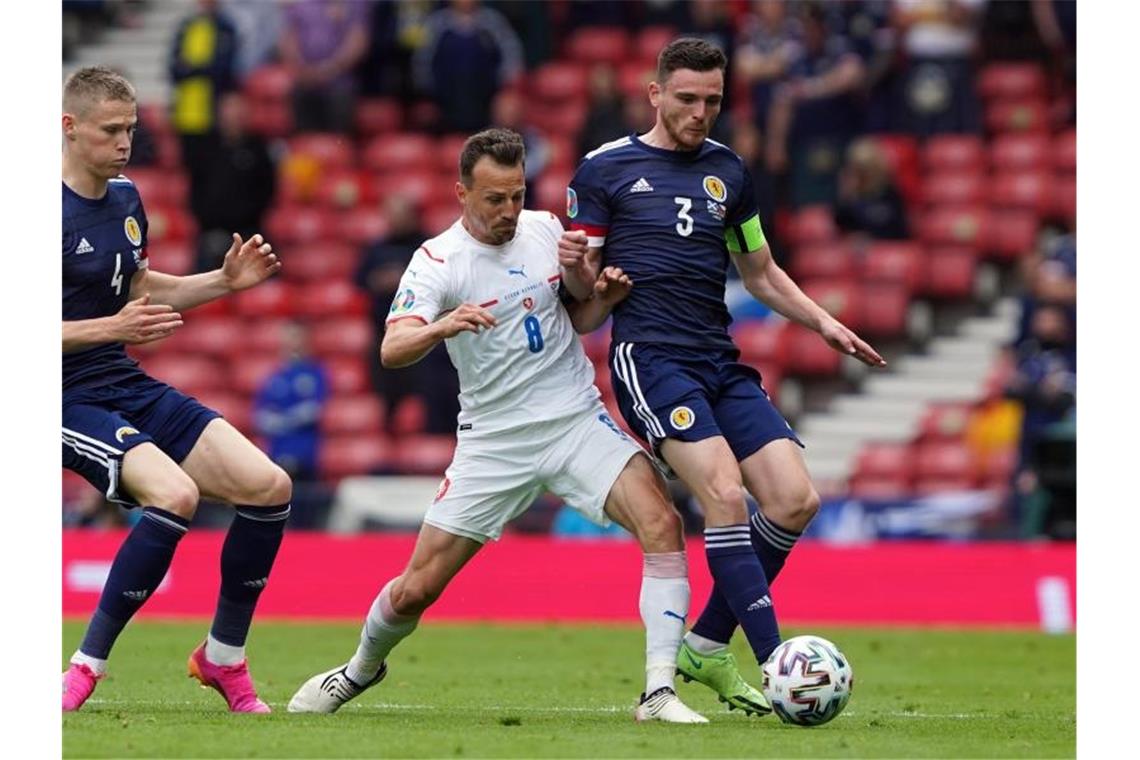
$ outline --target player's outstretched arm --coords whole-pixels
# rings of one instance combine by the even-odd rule
[[[495,326],[498,322],[487,309],[470,304],[462,305],[442,315],[435,322],[428,324],[418,317],[405,317],[389,322],[380,349],[382,367],[399,368],[416,363],[441,341],[467,331],[477,333]]]
[[[599,328],[604,322],[616,305],[627,297],[634,284],[619,267],[605,267],[593,285],[593,295],[589,300],[573,302],[566,304],[575,331],[580,334],[586,334]]]
[[[235,232],[232,244],[224,259],[222,267],[214,271],[186,276],[177,276],[149,270],[139,270],[132,282],[132,297],[149,294],[153,302],[169,305],[178,310],[186,310],[231,293],[249,288],[262,282],[280,270],[281,263],[273,252],[272,247],[259,233],[245,241]]]
[[[594,286],[599,276],[601,257],[601,249],[588,247],[586,232],[579,230],[563,232],[558,244],[558,255],[564,283],[568,291],[579,301],[585,301],[591,298],[594,291]]]
[[[143,344],[167,337],[183,324],[181,315],[166,304],[151,304],[148,297],[144,296],[126,304],[117,314],[107,317],[86,320],[66,321],[62,322],[62,352],[66,353],[98,345],[110,343]]]
[[[832,348],[842,353],[853,356],[869,366],[878,367],[886,366],[886,362],[876,350],[808,297],[772,259],[769,247],[766,242],[760,249],[744,254],[733,254],[733,259],[741,275],[742,281],[751,295],[786,317],[819,333]]]

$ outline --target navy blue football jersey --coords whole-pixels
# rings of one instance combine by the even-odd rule
[[[732,348],[727,329],[731,319],[724,301],[729,254],[758,250],[763,244],[751,176],[740,157],[724,145],[708,139],[696,151],[675,151],[652,147],[633,135],[605,144],[584,157],[568,189],[567,210],[572,228],[586,231],[591,247],[603,247],[603,265],[620,267],[635,283],[629,296],[614,309],[612,339],[618,342],[653,342],[695,347]]]
[[[62,316],[63,321],[77,321],[110,316],[120,311],[129,300],[131,281],[136,272],[147,267],[146,239],[147,221],[139,194],[128,178],[121,177],[109,180],[104,198],[96,200],[80,197],[63,183],[62,243],[63,251],[62,275],[63,279]],[[63,386],[65,390],[107,384],[142,372],[137,363],[128,356],[122,343],[109,343],[63,354]]]

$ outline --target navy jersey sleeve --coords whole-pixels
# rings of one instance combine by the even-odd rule
[[[733,253],[747,253],[761,249],[766,242],[759,216],[753,183],[750,172],[742,162],[741,167],[742,175],[737,199],[731,212],[726,220],[725,229],[725,239],[729,250]]]
[[[581,162],[567,190],[567,216],[572,230],[582,230],[586,232],[590,247],[600,247],[604,245],[610,222],[611,215],[610,200],[603,174],[601,162],[596,158],[587,158]]]

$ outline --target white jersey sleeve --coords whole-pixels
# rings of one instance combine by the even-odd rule
[[[391,305],[386,323],[408,318],[418,319],[427,324],[434,322],[441,314],[458,306],[452,284],[452,273],[446,261],[435,257],[422,245],[417,249],[402,276],[398,290]]]

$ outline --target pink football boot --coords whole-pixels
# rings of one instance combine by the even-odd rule
[[[94,691],[97,683],[103,676],[97,675],[85,664],[71,663],[68,669],[63,675],[62,690],[62,710],[65,712],[78,710],[86,701]]]
[[[245,660],[236,665],[230,666],[217,665],[208,661],[205,656],[205,641],[191,653],[188,662],[188,675],[196,679],[205,687],[211,687],[218,691],[226,700],[230,711],[242,713],[271,713],[270,707],[258,698]]]

